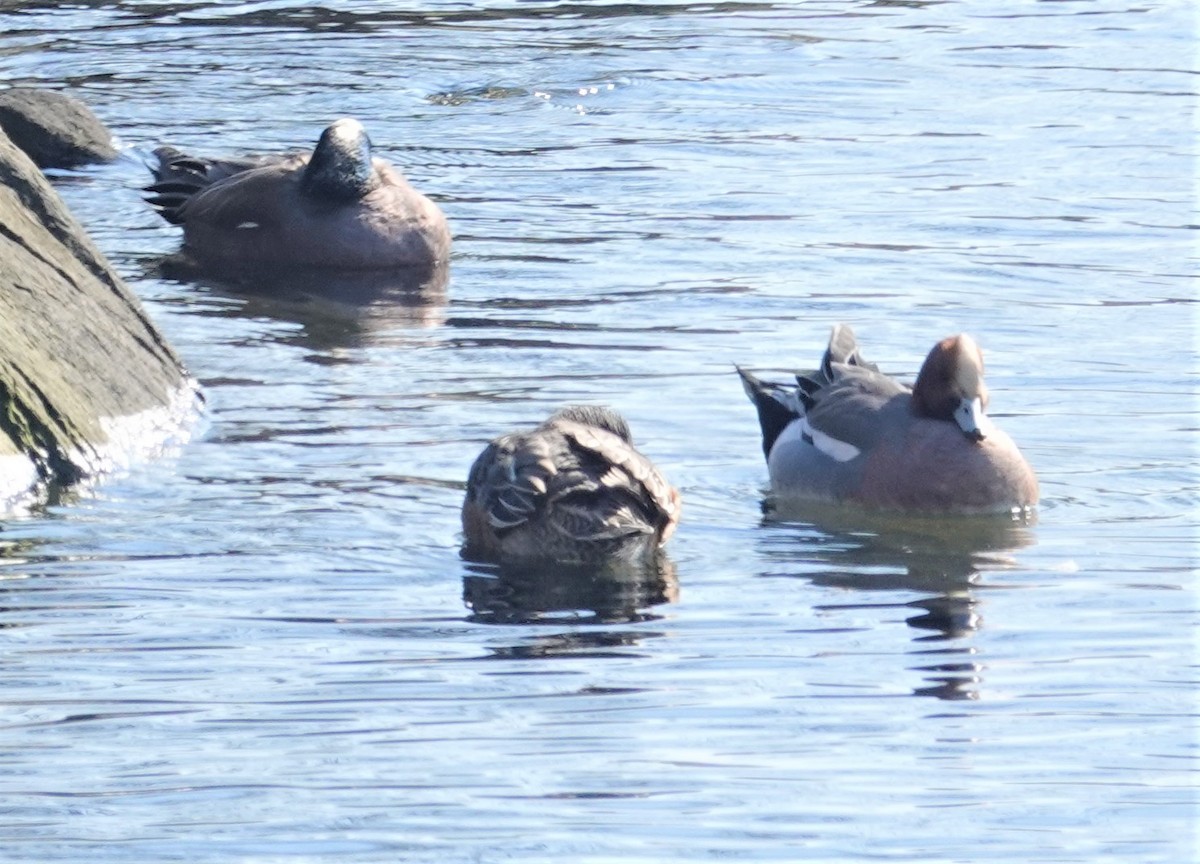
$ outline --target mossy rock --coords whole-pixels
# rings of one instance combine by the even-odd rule
[[[181,364],[136,298],[96,248],[34,163],[0,132],[0,463],[0,503],[23,492],[9,487],[24,473],[10,457],[23,457],[41,482],[63,484],[93,473],[107,461],[120,420],[178,404],[179,394],[189,386]]]

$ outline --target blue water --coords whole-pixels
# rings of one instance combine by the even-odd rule
[[[117,164],[54,174],[54,183],[204,386],[210,410],[193,442],[0,530],[0,859],[15,861],[659,862],[708,861],[1185,862],[1198,856],[1196,247],[1196,10],[1186,0],[1042,2],[580,3],[134,2],[0,7],[0,80],[66,88],[93,106],[126,148]],[[763,514],[766,477],[754,414],[731,367],[769,371],[811,367],[836,321],[853,324],[871,360],[909,377],[937,338],[968,329],[985,349],[993,413],[1039,471],[1044,499],[1035,524],[871,522],[841,512]],[[371,307],[249,295],[218,283],[164,276],[160,262],[180,241],[140,200],[146,153],[162,142],[205,154],[265,152],[310,144],[330,120],[358,116],[384,155],[443,206],[456,238],[445,284]],[[505,582],[460,560],[458,514],[467,468],[486,440],[580,399],[613,405],[686,500],[667,569],[642,583]]]

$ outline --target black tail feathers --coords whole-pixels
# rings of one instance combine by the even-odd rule
[[[741,379],[746,393],[756,407],[761,427],[764,456],[768,457],[775,442],[784,429],[799,416],[795,395],[781,385],[764,382],[740,367],[735,367]]]

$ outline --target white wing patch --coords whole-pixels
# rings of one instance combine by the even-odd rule
[[[247,221],[240,223],[235,227],[239,230],[248,229],[255,229],[261,227],[259,223],[251,221]]]
[[[808,428],[807,418],[800,421],[808,431],[814,447],[821,452],[838,462],[846,462],[852,460],[860,455],[861,450],[853,445],[822,432]]]
[[[836,438],[828,434],[814,429],[810,426],[806,417],[801,416],[787,426],[777,439],[772,449],[773,451],[782,445],[796,446],[802,442],[802,446],[810,446],[825,456],[837,462],[848,462],[861,455],[861,450],[854,445]]]

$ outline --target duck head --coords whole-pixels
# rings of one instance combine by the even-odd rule
[[[975,341],[966,333],[944,338],[934,346],[925,360],[913,389],[913,410],[917,415],[956,423],[968,439],[977,443],[984,440],[989,422],[985,413],[989,396],[983,377],[984,368],[982,353]]]
[[[370,140],[363,126],[357,120],[346,118],[337,121],[324,130],[305,169],[302,180],[302,188],[307,195],[315,199],[339,203],[346,203],[359,199],[375,188],[379,183],[372,161]]]

